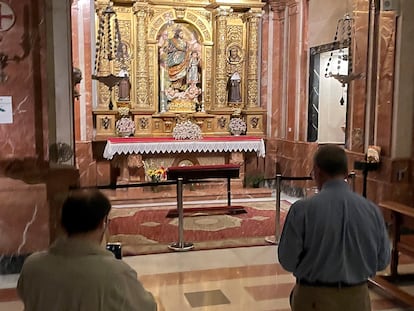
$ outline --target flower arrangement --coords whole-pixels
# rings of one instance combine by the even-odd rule
[[[233,118],[230,120],[229,127],[230,132],[234,135],[239,135],[247,130],[247,126],[245,121],[243,119],[236,117],[238,118]]]
[[[162,166],[158,167],[160,168],[155,168],[151,165],[144,161],[143,163],[144,165],[146,175],[151,182],[159,182],[166,179],[166,169]]]
[[[202,137],[202,133],[200,127],[196,124],[188,120],[179,123],[174,127],[173,131],[173,135],[174,139],[179,140],[183,140],[187,139],[194,140],[201,139]]]
[[[121,117],[116,123],[115,125],[117,134],[123,136],[130,136],[134,134],[135,130],[135,124],[133,120],[129,117]]]

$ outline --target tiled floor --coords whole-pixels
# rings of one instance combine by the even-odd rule
[[[223,249],[204,251],[195,251],[124,257],[124,260],[136,270],[144,286],[153,293],[157,300],[160,310],[175,311],[187,311],[191,310],[214,311],[249,310],[260,311],[290,311],[288,297],[294,283],[294,279],[291,274],[283,270],[277,261],[277,246],[269,245],[267,246]],[[0,292],[0,311],[10,311],[23,310],[23,306],[17,297],[15,289],[17,275],[0,276]],[[373,310],[400,311],[413,311],[377,291],[371,290],[372,306]],[[403,268],[413,271],[414,265],[407,261]],[[409,292],[414,292],[414,288],[408,288]]]
[[[284,311],[289,310],[288,298],[295,279],[277,263],[276,254],[277,250],[276,246],[269,245],[260,247],[237,248],[205,251],[193,251],[182,253],[172,253],[127,257],[123,259],[136,270],[145,287],[155,295],[159,305],[159,310],[183,311],[192,310],[218,311],[243,310]],[[376,291],[371,291],[372,304],[373,310],[395,311],[402,310],[411,310],[396,302],[381,295]],[[23,306],[18,300],[14,289],[4,290],[0,291],[0,310],[9,311],[23,310]],[[0,280],[11,287],[15,286],[16,277],[9,276]]]

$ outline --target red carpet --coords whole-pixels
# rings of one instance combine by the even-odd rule
[[[206,249],[247,246],[266,245],[264,237],[273,235],[275,231],[275,202],[260,202],[243,204],[247,213],[232,215],[216,215],[189,217],[184,217],[184,241],[193,242],[196,249]],[[166,218],[170,209],[164,208],[143,209],[133,208],[124,208],[111,210],[109,229],[109,242],[122,242],[123,255],[132,255],[154,253],[169,252],[168,245],[178,240],[178,218]],[[289,203],[282,202],[281,223],[283,223]]]

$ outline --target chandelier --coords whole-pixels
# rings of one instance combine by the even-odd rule
[[[110,0],[107,7],[102,12],[99,19],[98,34],[96,44],[95,62],[94,71],[92,78],[106,85],[109,89],[109,93],[110,93],[108,106],[109,110],[113,110],[112,95],[112,88],[120,83],[119,82],[125,77],[113,75],[109,68],[111,63],[116,60],[120,63],[122,72],[126,71],[125,60],[118,51],[122,50],[122,45],[117,15],[113,8],[113,4]]]
[[[336,49],[331,51],[325,71],[325,78],[333,78],[340,82],[344,90],[343,95],[348,84],[352,81],[363,77],[362,73],[356,73],[352,72],[352,54],[350,50],[352,39],[353,24],[354,20],[349,13],[346,13],[343,18],[338,20],[334,39],[334,45]],[[340,98],[340,104],[344,106],[344,95]]]

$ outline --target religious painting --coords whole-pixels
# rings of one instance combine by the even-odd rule
[[[175,23],[165,25],[160,31],[158,38],[159,56],[159,86],[160,108],[161,112],[172,111],[190,112],[197,111],[201,97],[201,67],[202,51],[200,41],[200,36],[195,28],[191,25],[187,23]]]

